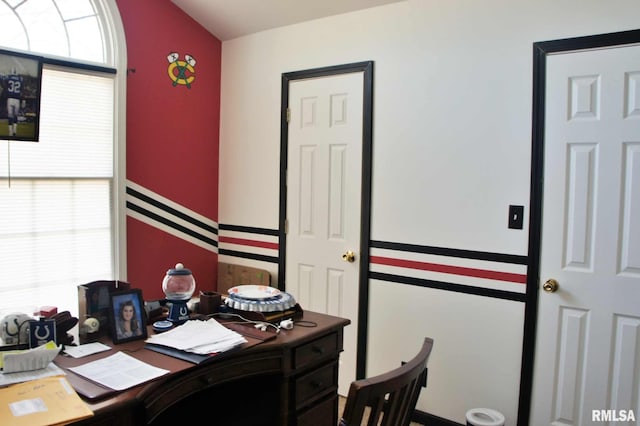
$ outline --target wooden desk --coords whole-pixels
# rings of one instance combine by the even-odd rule
[[[281,330],[275,339],[215,357],[212,361],[197,365],[145,349],[143,340],[113,346],[111,351],[78,360],[59,356],[55,362],[63,368],[91,361],[111,354],[120,350],[158,367],[167,369],[173,372],[149,383],[106,396],[102,399],[86,401],[96,416],[74,424],[107,426],[200,424],[203,420],[208,424],[242,426],[257,426],[294,425],[307,426],[336,425],[338,408],[337,387],[339,355],[343,347],[343,328],[349,324],[350,320],[312,312],[304,312],[302,320],[317,324],[314,328],[297,325],[291,330]],[[69,372],[71,380],[76,375]]]

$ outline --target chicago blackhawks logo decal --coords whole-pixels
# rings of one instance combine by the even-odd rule
[[[195,79],[195,68],[196,60],[190,55],[185,55],[184,60],[179,60],[179,53],[173,52],[166,57],[169,63],[168,70],[168,74],[173,83],[172,84],[174,87],[178,85],[183,85],[190,89],[192,83]]]

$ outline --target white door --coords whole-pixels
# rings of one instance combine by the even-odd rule
[[[551,55],[547,59],[547,75],[543,205],[540,274],[541,286],[550,279],[555,279],[559,285],[556,292],[540,290],[534,373],[531,425],[578,425],[599,424],[604,418],[622,420],[635,417],[637,421],[614,423],[637,425],[640,417],[640,45]]]
[[[339,393],[345,395],[356,374],[359,262],[361,203],[361,182],[363,107],[363,72],[291,81],[289,88],[289,108],[287,192],[286,287],[304,309],[325,313],[350,319],[352,323],[344,330],[344,351],[340,357],[339,380]],[[343,259],[343,254],[353,252],[353,259]]]

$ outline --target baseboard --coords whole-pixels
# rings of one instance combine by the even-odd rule
[[[465,426],[461,424],[454,422],[450,420],[439,417],[419,410],[415,410],[412,417],[412,421],[420,424],[426,426]]]

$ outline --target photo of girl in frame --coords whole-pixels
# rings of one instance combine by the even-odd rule
[[[141,339],[146,339],[147,335],[146,322],[143,300],[141,290],[137,289],[120,292],[111,293],[111,325],[112,339],[115,344]]]

